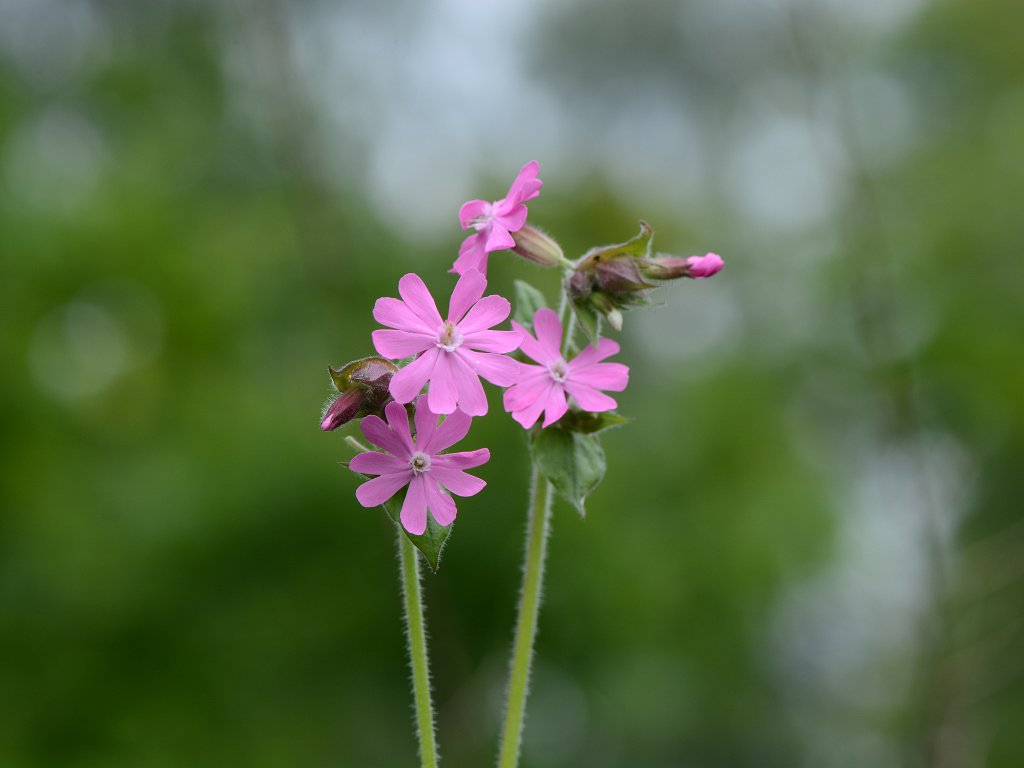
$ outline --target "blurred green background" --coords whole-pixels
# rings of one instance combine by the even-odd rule
[[[621,358],[633,371],[620,407],[635,423],[608,435],[609,472],[583,519],[557,506],[523,761],[525,768],[727,766],[1006,766],[1024,765],[1024,268],[1024,5],[1016,0],[840,0],[463,2],[0,0],[0,766],[402,766],[416,764],[391,527],[381,512],[358,507],[342,435],[318,432],[319,408],[330,392],[325,368],[370,353],[371,303],[413,269],[447,296],[463,200],[500,197],[522,162],[539,159],[545,186],[530,219],[557,237],[569,255],[634,235],[640,217],[654,225],[658,249],[682,255],[719,251],[728,265],[714,280],[665,287],[655,309],[627,314]],[[487,492],[464,502],[440,572],[425,583],[442,757],[447,766],[490,765],[496,746],[521,557],[527,470],[524,439],[491,388],[492,408],[463,445],[491,447]],[[516,276],[553,291],[556,277],[505,254],[492,257],[491,288],[508,293]]]

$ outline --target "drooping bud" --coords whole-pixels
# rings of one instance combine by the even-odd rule
[[[684,277],[695,279],[700,279],[712,276],[723,268],[724,262],[718,254],[709,253],[704,256],[693,256],[684,258],[660,254],[653,258],[641,260],[639,264],[640,272],[649,279],[666,280]]]
[[[566,260],[559,244],[547,234],[529,225],[525,225],[518,230],[510,233],[515,243],[511,250],[523,257],[543,266],[552,267],[566,264]]]
[[[362,406],[364,395],[360,389],[353,389],[338,396],[328,407],[323,416],[320,427],[324,431],[331,431],[354,419]]]
[[[373,356],[352,361],[338,370],[328,368],[333,385],[340,395],[328,406],[323,415],[320,428],[325,431],[331,431],[356,418],[375,413],[380,414],[391,398],[389,388],[391,378],[398,369],[392,362],[380,357]]]

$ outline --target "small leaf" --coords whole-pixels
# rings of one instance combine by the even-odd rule
[[[399,515],[405,496],[405,489],[382,505],[383,509],[402,532],[424,556],[432,572],[436,573],[439,567],[441,553],[450,535],[453,524],[442,526],[437,523],[431,514],[427,514],[427,528],[421,536],[409,533],[401,524]]]
[[[527,282],[516,279],[514,283],[515,297],[515,306],[514,319],[532,333],[533,329],[533,320],[537,310],[547,306],[544,294]]]
[[[596,413],[575,410],[571,410],[557,422],[557,427],[569,432],[577,432],[585,434],[595,434],[627,423],[631,420],[613,411]]]
[[[620,248],[625,252],[635,256],[645,257],[649,255],[653,234],[653,230],[647,222],[642,220],[639,222],[641,230],[639,234],[625,243],[621,244]]]
[[[351,389],[354,384],[372,384],[380,380],[384,377],[395,373],[398,369],[396,365],[390,361],[378,356],[371,356],[351,361],[338,370],[328,366],[329,374],[335,387],[339,392],[343,393]]]
[[[580,263],[583,267],[595,266],[600,263],[628,257],[641,258],[649,256],[654,231],[646,221],[640,221],[640,232],[628,241],[621,243],[593,248],[585,254]]]
[[[579,325],[584,332],[589,342],[596,347],[600,337],[600,317],[588,300],[578,301],[571,301],[572,309]]]
[[[536,427],[531,431],[530,444],[532,459],[541,473],[552,485],[581,515],[585,515],[584,500],[603,479],[606,467],[604,453],[598,437],[593,434],[585,434],[553,428],[543,429]]]

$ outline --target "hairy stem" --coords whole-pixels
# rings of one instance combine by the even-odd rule
[[[412,674],[421,768],[437,768],[438,760],[434,729],[434,714],[430,696],[429,669],[423,607],[422,603],[418,555],[412,543],[396,525],[405,611],[405,622]]]
[[[498,766],[502,768],[515,768],[518,763],[537,621],[542,594],[542,586],[550,517],[552,488],[533,465],[530,489],[530,508],[526,536],[526,551],[508,688],[508,696]]]

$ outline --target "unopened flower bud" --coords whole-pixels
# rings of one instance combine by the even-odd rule
[[[691,256],[687,260],[691,267],[691,277],[698,279],[712,276],[721,270],[724,265],[723,259],[718,255],[714,253],[708,253],[702,257]]]
[[[659,254],[655,257],[642,260],[639,266],[641,272],[646,278],[661,280],[666,280],[684,277],[699,279],[709,277],[715,274],[723,268],[724,262],[716,253],[709,253],[704,256],[693,256],[684,258]]]
[[[594,268],[597,285],[604,292],[613,296],[650,289],[656,286],[644,281],[635,261],[631,256],[596,261]]]
[[[552,267],[561,265],[566,263],[562,249],[555,240],[545,233],[529,225],[526,225],[510,234],[515,242],[512,250],[519,255],[543,266]]]
[[[398,369],[392,362],[380,357],[369,357],[350,362],[339,370],[328,368],[334,387],[341,394],[327,408],[322,416],[321,430],[330,431],[339,427],[355,418],[383,412],[384,407],[391,398],[389,388],[391,378]]]
[[[619,306],[629,306],[626,304],[619,304],[614,297],[604,293],[595,293],[590,296],[588,303],[591,307],[605,317],[609,324],[617,331],[621,331],[623,322],[623,316]]]
[[[353,389],[339,396],[329,405],[324,414],[320,426],[322,431],[331,431],[345,424],[355,418],[362,405],[364,394],[360,389]]]
[[[620,310],[616,308],[612,308],[605,315],[607,320],[614,330],[621,331],[623,322],[623,316]]]

